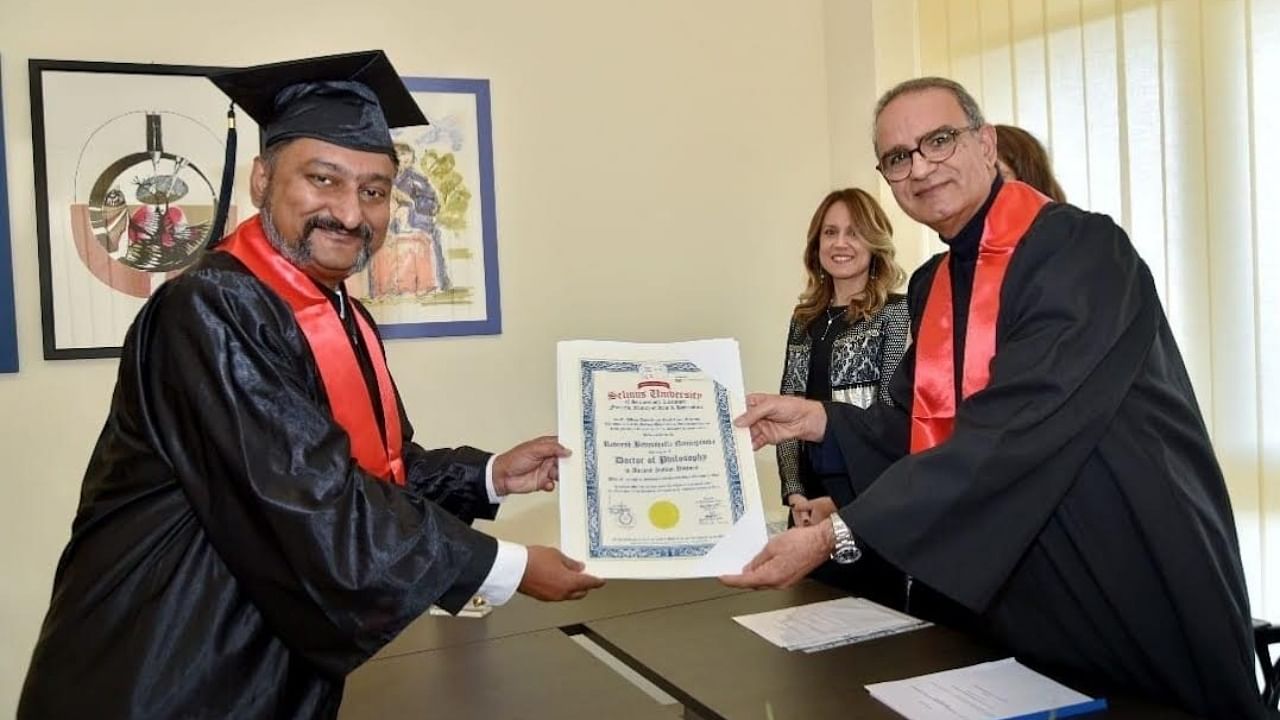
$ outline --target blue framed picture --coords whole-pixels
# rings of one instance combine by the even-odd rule
[[[402,338],[500,334],[501,323],[489,81],[480,79],[457,79],[406,77],[404,81],[428,119],[430,126],[403,128],[392,131],[401,163],[393,188],[392,217],[386,240],[365,270],[348,279],[347,288],[374,314],[384,338]]]
[[[0,76],[0,373],[15,373],[19,369],[16,329],[10,232],[10,221],[8,207],[6,152],[4,137],[3,104],[3,78]]]

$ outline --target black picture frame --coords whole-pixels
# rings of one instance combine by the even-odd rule
[[[167,140],[176,135],[199,147],[198,159],[193,147],[164,147],[160,165],[168,159],[168,175],[145,176],[141,182],[121,175],[121,184],[135,183],[137,197],[143,197],[145,183],[163,177],[192,178],[191,186],[216,193],[223,162],[227,100],[206,78],[224,67],[33,59],[29,63],[32,137],[44,359],[118,358],[127,326],[150,293],[138,294],[151,275],[171,276],[180,270],[148,270],[128,266],[128,253],[115,258],[97,248],[119,231],[130,239],[116,241],[129,247],[136,228],[152,227],[135,219],[137,212],[151,212],[119,199],[118,187],[106,191],[107,202],[94,204],[92,194],[80,197],[89,173],[82,167],[95,142],[108,142],[122,131],[115,123],[124,123],[139,145],[128,150],[149,150],[153,134]],[[173,227],[164,237],[182,239],[185,248],[194,242],[194,221]],[[70,333],[67,326],[87,324],[77,316],[106,317],[108,326],[92,327],[89,333]],[[118,214],[110,231],[104,222],[77,222],[76,217],[103,218],[109,208]],[[117,291],[117,276],[127,277],[133,294]],[[169,268],[173,258],[147,259],[162,268]],[[78,149],[78,159],[73,169],[69,160]],[[92,190],[98,190],[103,178],[100,174]],[[198,208],[212,208],[207,198]],[[237,122],[243,134],[243,112]],[[183,166],[170,155],[189,161]],[[170,213],[166,194],[164,217]],[[78,255],[83,269],[71,261]],[[141,233],[153,245],[154,236]],[[154,190],[145,197],[161,197]],[[135,151],[121,157],[137,157]],[[85,304],[76,298],[92,298]]]

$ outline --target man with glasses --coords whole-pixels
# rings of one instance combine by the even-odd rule
[[[837,445],[858,496],[846,507],[818,510],[819,523],[778,535],[741,574],[723,580],[738,587],[780,587],[796,582],[828,557],[852,564],[867,550],[883,557],[955,606],[956,618],[1048,672],[1098,691],[1136,692],[1210,718],[1263,718],[1252,665],[1248,601],[1229,498],[1185,369],[1148,270],[1121,229],[1110,218],[1052,202],[1022,182],[1002,182],[996,171],[996,134],[965,89],[948,79],[925,78],[902,83],[879,100],[874,137],[879,168],[906,214],[937,231],[950,250],[929,260],[912,278],[909,289],[914,341],[890,386],[895,404],[862,409],[789,397],[752,395],[740,424],[749,425],[756,446],[794,438]]]

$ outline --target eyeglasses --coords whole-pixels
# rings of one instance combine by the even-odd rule
[[[947,160],[954,154],[958,145],[958,138],[962,133],[979,129],[974,127],[941,128],[925,135],[913,149],[899,148],[891,150],[880,157],[876,167],[888,182],[895,183],[906,179],[911,173],[914,154],[918,153],[928,162],[939,163]]]

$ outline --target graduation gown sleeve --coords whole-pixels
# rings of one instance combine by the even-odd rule
[[[492,454],[466,446],[455,448],[425,449],[406,438],[404,445],[407,486],[411,491],[429,499],[454,516],[468,523],[476,519],[491,520],[495,518],[499,506],[489,502],[485,481],[485,467]]]
[[[166,459],[211,544],[276,634],[295,652],[335,677],[351,671],[433,603],[457,610],[480,585],[493,562],[497,544],[427,498],[433,495],[448,503],[470,507],[474,502],[456,503],[463,486],[474,485],[476,467],[458,453],[430,453],[413,446],[408,458],[411,491],[370,477],[352,461],[346,433],[332,420],[307,344],[287,307],[250,276],[227,274],[221,285],[191,279],[166,284],[160,292],[177,296],[149,304],[137,321],[141,415],[154,445]]]

